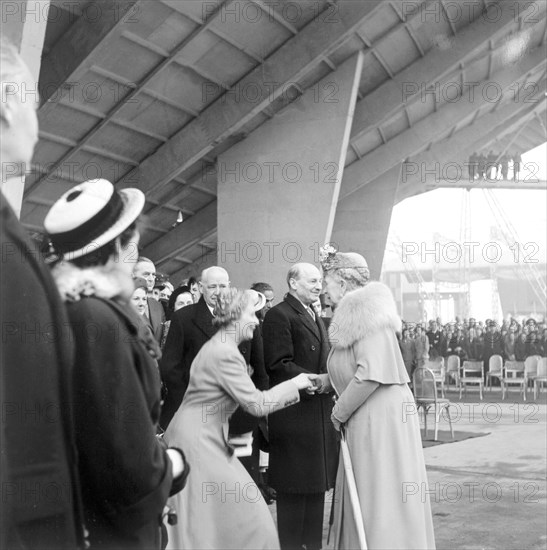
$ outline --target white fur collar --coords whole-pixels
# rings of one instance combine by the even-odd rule
[[[80,268],[69,262],[60,262],[52,268],[52,274],[63,301],[76,301],[85,296],[94,296],[105,299],[121,298],[127,300],[131,297],[134,287],[132,279],[120,271],[115,264],[109,262],[105,265],[86,268]]]
[[[401,330],[401,320],[397,312],[395,301],[389,288],[381,282],[369,282],[365,287],[347,293],[337,306],[329,328],[329,334],[333,347],[346,348],[352,346],[355,342],[372,334],[382,329]]]

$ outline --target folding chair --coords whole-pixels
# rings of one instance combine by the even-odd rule
[[[538,394],[538,389],[541,391],[542,384],[547,383],[547,357],[542,357],[538,363],[537,368],[537,374],[533,377],[534,391],[534,400],[537,400]]]
[[[489,370],[486,374],[486,382],[490,391],[492,390],[492,378],[498,378],[500,381],[503,376],[503,359],[501,355],[492,355],[489,360]]]
[[[447,399],[437,397],[437,381],[434,373],[429,369],[425,367],[418,367],[413,374],[413,383],[415,400],[418,412],[422,407],[424,414],[424,423],[425,437],[427,437],[427,414],[432,407],[435,417],[435,421],[434,440],[436,441],[438,437],[438,425],[442,411],[446,408],[452,439],[454,439],[454,433],[450,415],[450,408],[453,404]]]
[[[505,394],[511,386],[517,386],[521,388],[523,393],[523,399],[526,400],[525,390],[527,381],[525,374],[525,363],[522,361],[506,361],[504,367],[504,374],[501,379],[502,395],[502,400],[505,399]]]
[[[447,357],[446,370],[447,390],[450,389],[450,381],[453,379],[457,389],[459,388],[460,380],[460,357],[457,355],[451,355]]]
[[[479,389],[480,400],[483,400],[484,377],[484,366],[482,361],[463,361],[462,371],[460,379],[460,398],[461,400],[463,390],[466,393],[468,385],[477,385]]]
[[[438,358],[431,360],[426,361],[424,366],[432,371],[434,375],[436,384],[440,385],[442,398],[445,398],[444,389],[445,373],[444,360],[442,357],[438,357]]]
[[[524,370],[526,381],[526,390],[528,392],[529,386],[533,385],[533,380],[536,375],[537,377],[538,366],[541,360],[541,356],[537,355],[526,357],[525,362],[525,366]]]

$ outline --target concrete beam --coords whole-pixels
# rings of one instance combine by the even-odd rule
[[[495,17],[479,17],[451,39],[449,48],[434,47],[422,58],[415,62],[359,101],[357,105],[350,140],[381,124],[391,116],[404,109],[405,105],[419,97],[422,90],[430,84],[439,81],[456,70],[482,48],[498,36],[503,35],[520,19],[522,23],[522,27],[518,34],[510,38],[515,41],[519,36],[525,39],[531,27],[537,24],[540,18],[544,18],[547,7],[547,2],[531,2],[527,0],[502,0],[497,4]]]
[[[372,279],[379,280],[385,251],[391,216],[400,177],[400,166],[395,166],[372,183],[358,190],[355,194],[338,202],[332,238],[332,242],[336,244],[338,250],[345,252],[358,252],[366,258],[371,274]]]
[[[503,133],[511,134],[517,130],[535,116],[535,112],[540,112],[545,109],[545,84],[538,92],[538,102],[533,105],[512,103],[498,109],[494,112],[481,117],[472,125],[457,132],[450,138],[434,145],[428,152],[411,159],[402,167],[401,180],[395,202],[400,202],[406,198],[428,190],[427,184],[432,185],[431,179],[439,181],[448,179],[460,182],[459,187],[469,184],[468,170],[467,165],[469,156],[474,152],[486,147]]]
[[[88,14],[85,10],[82,14],[59,40],[43,59],[40,75],[40,85],[41,97],[43,104],[41,109],[47,113],[56,105],[47,103],[48,99],[55,97],[57,102],[61,97],[63,84],[69,81],[78,81],[79,77],[92,66],[94,61],[97,57],[99,47],[108,48],[107,38],[114,34],[123,32],[126,17],[138,12],[138,0],[118,0],[114,3],[109,0],[96,0]]]
[[[300,97],[275,117],[261,125],[250,138],[235,145],[218,157],[218,208],[219,261],[237,284],[247,287],[257,278],[268,281],[276,289],[286,288],[286,273],[291,265],[300,261],[318,263],[318,249],[331,237],[343,168],[363,64],[363,52],[357,52]],[[333,84],[337,91],[335,101],[330,97]]]
[[[524,78],[528,73],[546,65],[544,48],[540,47],[526,55],[516,63],[501,71],[497,72],[492,80],[488,79],[483,82],[456,102],[448,104],[438,111],[426,117],[407,130],[401,133],[385,144],[379,147],[358,161],[345,168],[340,195],[340,200],[348,197],[362,187],[368,184],[393,167],[399,165],[402,161],[423,149],[427,144],[435,141],[445,134],[447,128],[456,126],[464,119],[486,106],[492,106],[492,102],[488,101],[489,95],[486,90],[494,81],[498,89],[506,90],[513,84]],[[518,98],[519,102],[526,101],[522,94]]]
[[[142,255],[149,257],[154,260],[156,266],[160,266],[179,253],[182,249],[187,248],[197,243],[202,240],[204,235],[216,226],[217,216],[217,202],[213,201],[202,209],[195,215],[189,218],[172,230],[166,235],[146,246],[142,251]]]
[[[286,92],[288,83],[296,84],[353,34],[376,8],[383,4],[383,0],[351,1],[337,2],[337,16],[331,20],[328,9],[326,14],[320,14],[294,37],[286,42],[261,65],[257,67],[234,86],[235,90],[254,89],[259,100],[251,101],[235,94],[224,94],[140,165],[119,181],[119,187],[138,187],[150,193],[161,187],[200,159],[226,138],[236,133],[248,122]],[[157,182],[150,188],[150,181]]]
[[[425,183],[426,191],[430,191],[438,188],[479,189],[507,189],[530,190],[547,190],[547,180],[527,179],[517,182],[506,180],[476,180],[474,183],[464,179],[456,181],[442,180],[437,180],[434,174],[427,174],[425,178]]]

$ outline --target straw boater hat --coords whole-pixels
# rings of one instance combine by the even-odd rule
[[[111,183],[104,179],[87,180],[74,187],[61,196],[51,208],[43,222],[55,252],[69,261],[79,258],[94,251],[115,239],[137,219],[145,205],[145,197],[141,190],[130,188],[117,191]]]

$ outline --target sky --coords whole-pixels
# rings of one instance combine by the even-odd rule
[[[461,242],[462,216],[465,212],[465,195],[469,194],[469,233],[471,242],[479,242],[477,250],[481,250],[491,239],[491,227],[498,225],[485,197],[486,191],[479,189],[469,191],[462,189],[437,189],[405,200],[394,207],[392,215],[388,239],[388,243],[398,238],[403,242],[429,243],[432,247],[436,239],[435,234],[439,234],[441,243]],[[506,218],[516,231],[515,240],[525,246],[532,242],[525,251],[545,263],[547,234],[547,191],[541,190],[498,189],[490,191],[497,199]],[[539,166],[538,179],[547,180],[547,142],[523,156],[523,163],[534,162]],[[395,268],[400,262],[400,254],[386,252],[383,268]]]
[[[502,189],[487,191],[476,189],[469,191],[462,189],[437,189],[405,200],[394,207],[392,216],[382,271],[406,269],[402,261],[403,245],[409,253],[418,250],[411,257],[416,268],[431,269],[435,260],[434,254],[426,254],[422,259],[421,250],[434,250],[435,241],[446,247],[446,254],[466,250],[462,243],[462,219],[467,210],[469,242],[478,244],[472,249],[477,252],[474,260],[488,266],[484,259],[484,252],[488,253],[496,251],[487,247],[492,241],[491,227],[499,227],[494,213],[484,195],[489,192],[493,194],[502,208],[496,211],[510,223],[514,241],[520,243],[519,250],[509,248],[498,229],[500,248],[504,249],[499,263],[509,265],[517,260],[522,262],[525,257],[536,260],[541,264],[546,264],[547,234],[547,190]],[[471,284],[471,306],[473,315],[479,318],[492,317],[492,285],[487,281],[478,281]],[[547,180],[547,142],[522,156],[524,164],[531,161],[539,167],[537,179]],[[457,244],[450,249],[445,245],[452,242]],[[545,278],[545,265],[539,272]],[[416,243],[411,245],[401,243]]]

